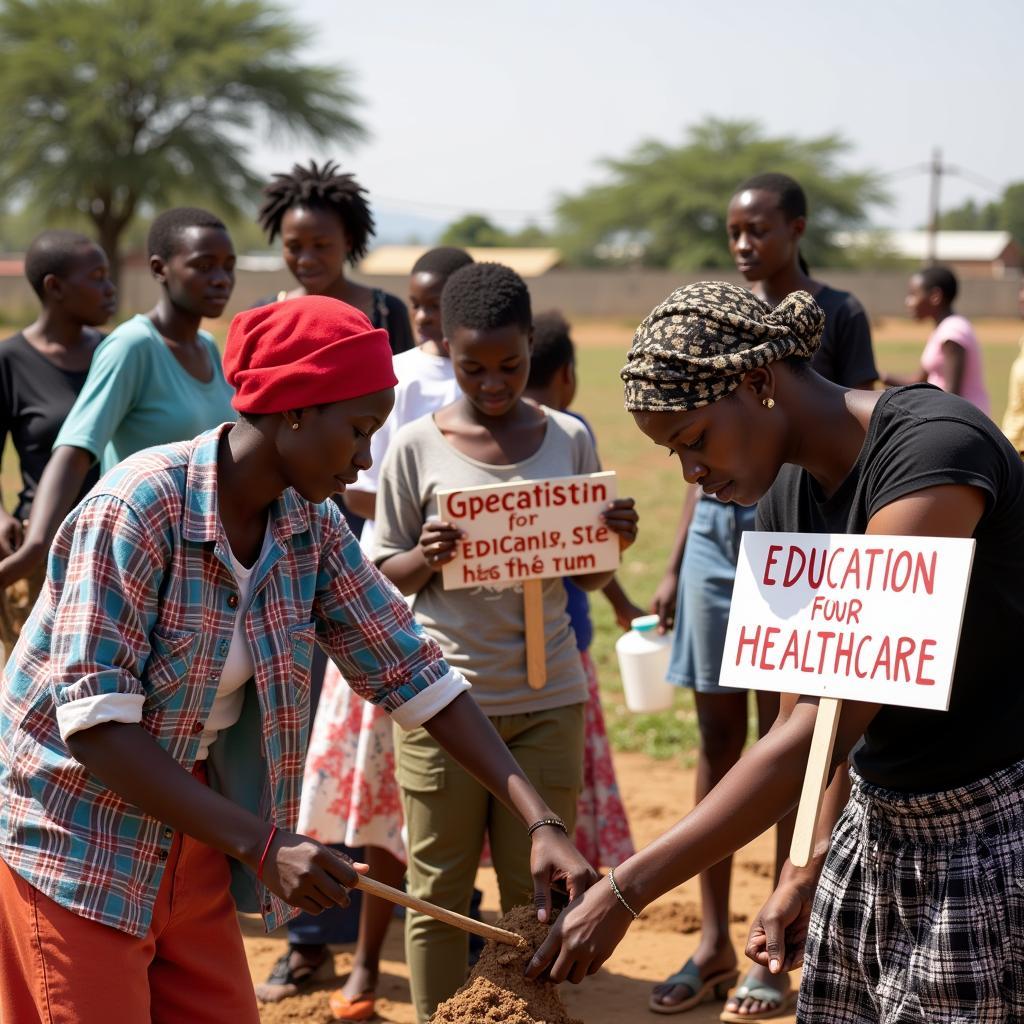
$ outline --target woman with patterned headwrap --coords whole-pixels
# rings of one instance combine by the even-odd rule
[[[933,1024],[938,1021],[1006,1022],[1024,1019],[1024,795],[1023,689],[1014,671],[1024,619],[1024,465],[1002,433],[970,403],[925,384],[894,388],[882,393],[841,389],[806,365],[818,343],[824,315],[807,293],[793,293],[773,310],[744,289],[707,282],[677,290],[639,326],[623,375],[627,407],[646,436],[679,457],[685,478],[720,499],[758,505],[759,530],[975,538],[975,553],[948,713],[846,701],[842,709],[833,763],[852,757],[849,781],[837,774],[831,784],[811,864],[802,870],[787,862],[777,889],[753,924],[747,954],[776,974],[805,962],[797,1014],[801,1024]],[[749,842],[790,810],[798,799],[817,711],[817,698],[784,696],[778,721],[690,815],[567,908],[526,972],[579,982],[607,958],[637,914],[651,901]]]

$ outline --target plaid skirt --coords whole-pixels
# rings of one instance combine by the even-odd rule
[[[868,784],[854,772],[852,797],[836,828],[813,906],[797,1013],[798,1024],[1008,1024],[1024,1020],[1024,766],[1022,762],[962,788],[926,795],[902,794]]]

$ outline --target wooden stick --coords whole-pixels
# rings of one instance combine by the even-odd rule
[[[819,701],[816,720],[791,846],[790,859],[794,866],[803,867],[808,864],[813,852],[817,826],[824,797],[827,788],[829,769],[843,700],[823,696]]]
[[[531,579],[523,582],[523,591],[527,669],[527,679],[530,687],[536,690],[542,689],[546,683],[546,641],[544,629],[543,586],[544,581],[540,579]]]
[[[481,922],[435,905],[368,877],[360,875],[356,888],[365,893],[422,913],[435,919],[486,939],[514,946],[525,940],[514,932]]]

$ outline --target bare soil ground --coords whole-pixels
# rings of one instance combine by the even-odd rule
[[[649,907],[642,920],[636,923],[600,973],[578,987],[563,985],[563,994],[569,1013],[589,1024],[621,1024],[660,1020],[646,1008],[651,986],[679,968],[697,945],[700,916],[697,883],[690,881]],[[637,843],[645,845],[668,827],[692,806],[693,774],[667,761],[656,761],[644,755],[618,753],[615,758],[620,783]],[[734,866],[732,938],[738,951],[743,949],[750,921],[769,894],[774,843],[772,835],[765,835],[740,852]],[[385,947],[378,1003],[379,1020],[399,1024],[414,1024],[415,1017],[409,1001],[407,973],[404,961],[401,921],[393,921]],[[263,1024],[317,1024],[331,1020],[327,1002],[330,985],[263,1010]],[[262,979],[284,947],[284,936],[264,936],[258,922],[247,918],[243,923],[253,979]],[[481,869],[478,882],[484,893],[485,917],[493,922],[499,909],[493,871]],[[711,1024],[717,1022],[721,1004],[705,1006],[678,1018],[690,1024]],[[349,964],[351,947],[337,947],[336,963],[340,985]],[[778,1018],[780,1022],[792,1024],[794,1017]]]

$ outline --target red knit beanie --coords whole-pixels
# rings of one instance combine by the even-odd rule
[[[396,386],[387,331],[374,328],[364,314],[346,303],[324,296],[303,296],[266,305],[237,314],[230,324],[223,361],[226,379],[236,392],[231,405],[241,413],[253,415],[276,413],[350,399]]]

